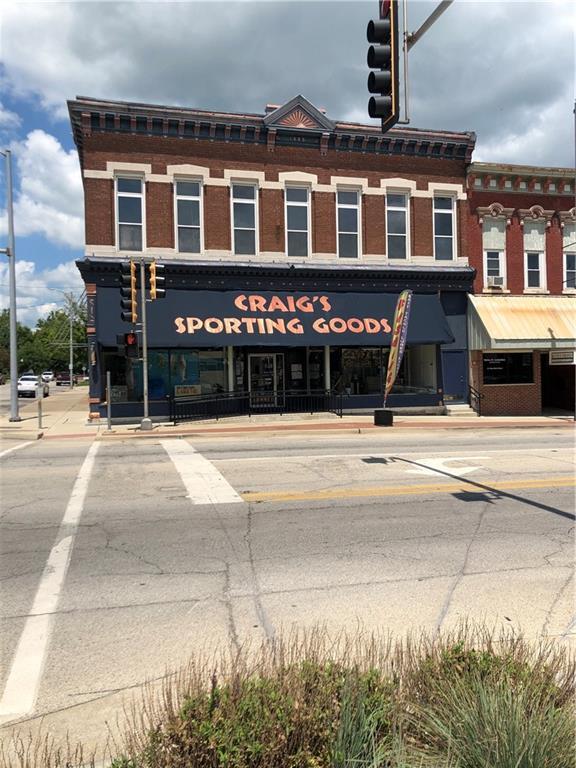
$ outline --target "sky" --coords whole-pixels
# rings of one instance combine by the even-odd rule
[[[78,95],[217,110],[263,113],[266,103],[282,104],[300,93],[334,119],[372,123],[367,115],[366,24],[379,13],[377,0],[290,0],[126,1],[28,2],[24,0],[0,0],[0,150],[11,149],[13,159],[18,321],[33,327],[38,318],[65,304],[62,292],[82,293],[83,287],[74,261],[83,256],[84,233],[82,183],[65,101]],[[576,3],[571,0],[526,1],[522,0],[456,0],[409,53],[410,126],[417,128],[474,131],[478,138],[473,160],[573,168],[575,147],[574,108]],[[415,31],[439,2],[408,0],[408,30]],[[6,244],[5,175],[3,166],[0,172],[0,248]],[[8,305],[8,269],[6,256],[0,254],[0,309]]]

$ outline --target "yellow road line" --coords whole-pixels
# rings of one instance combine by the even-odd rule
[[[419,495],[431,493],[450,493],[456,491],[465,491],[479,493],[484,492],[488,493],[492,489],[497,490],[543,488],[576,487],[576,480],[573,475],[542,479],[532,478],[498,482],[490,482],[476,485],[464,482],[408,485],[326,489],[322,490],[310,490],[255,492],[247,492],[240,494],[245,502],[272,501],[292,501],[337,499],[355,497],[372,497],[406,495]]]

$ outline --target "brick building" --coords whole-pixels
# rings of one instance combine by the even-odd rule
[[[574,410],[575,379],[576,283],[576,219],[574,170],[480,163],[472,163],[468,169],[469,253],[470,265],[475,267],[474,296],[470,298],[469,327],[472,387],[480,393],[482,413],[488,415],[536,415],[547,409]]]
[[[105,371],[110,371],[118,413],[141,414],[142,380],[141,363],[118,350],[118,338],[130,328],[120,318],[120,269],[132,258],[155,259],[165,265],[166,298],[147,304],[151,415],[165,414],[169,397],[244,391],[262,395],[281,406],[287,392],[341,391],[347,409],[380,407],[395,303],[401,289],[414,290],[407,350],[389,405],[443,409],[444,402],[467,399],[466,302],[475,274],[468,264],[468,211],[465,174],[475,142],[475,134],[396,129],[383,136],[376,127],[334,121],[300,95],[282,106],[268,106],[263,114],[236,114],[79,98],[69,102],[69,112],[80,159],[85,195],[86,257],[78,263],[89,299],[90,396],[92,416],[103,412]]]

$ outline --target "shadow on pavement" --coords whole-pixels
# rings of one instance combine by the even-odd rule
[[[482,493],[458,492],[451,495],[465,501],[484,501],[490,503],[495,503],[498,499],[505,498],[514,500],[526,505],[532,506],[568,519],[572,521],[576,521],[576,515],[542,503],[480,483],[464,477],[453,474],[435,467],[431,467],[419,462],[399,457],[391,457],[387,461],[402,462],[418,467],[424,468],[458,481],[482,490]]]

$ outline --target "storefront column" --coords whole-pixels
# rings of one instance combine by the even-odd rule
[[[233,347],[231,346],[226,347],[227,371],[227,387],[229,392],[234,392],[234,371],[233,366],[234,364]]]
[[[328,390],[330,389],[330,348],[327,344],[324,348],[324,377],[325,389]]]

